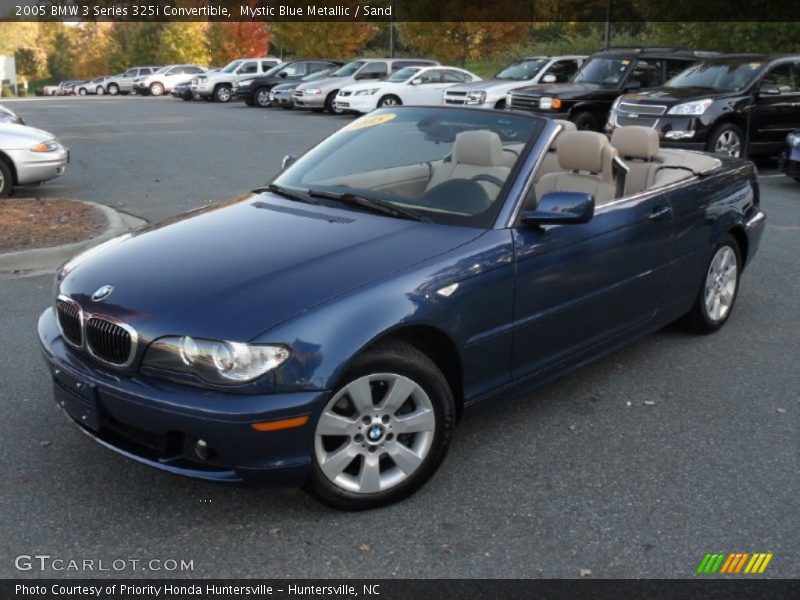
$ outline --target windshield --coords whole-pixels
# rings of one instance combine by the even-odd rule
[[[283,65],[277,65],[273,67],[272,67],[264,73],[264,76],[271,76],[279,72],[283,67]]]
[[[750,61],[746,62],[711,62],[699,63],[685,70],[664,84],[668,87],[681,88],[688,88],[692,87],[705,88],[717,91],[735,91],[747,86],[752,80],[762,65],[760,61]]]
[[[494,77],[496,79],[519,81],[529,80],[534,78],[548,62],[546,59],[537,59],[533,60],[523,60],[511,63]]]
[[[475,110],[432,107],[403,107],[395,109],[380,109],[349,124],[308,152],[275,180],[274,184],[302,193],[352,194],[394,206],[440,224],[490,228],[501,206],[504,188],[514,165],[526,152],[529,143],[537,138],[546,120],[518,115]],[[346,206],[333,200],[324,200],[325,204],[338,207]]]
[[[301,78],[301,81],[305,82],[306,81],[310,81],[322,78],[327,76],[332,73],[332,68],[327,68],[307,75]]]
[[[228,73],[235,71],[235,69],[244,61],[240,60],[236,60],[231,62],[222,69],[221,68],[221,72]]]
[[[385,78],[386,81],[391,82],[399,83],[404,82],[410,78],[422,69],[419,67],[407,67],[399,70],[387,78]]]
[[[160,74],[164,73],[171,69],[172,67],[172,65],[168,66],[167,66],[159,68],[155,73]]]
[[[364,61],[353,61],[348,63],[337,70],[330,76],[334,77],[346,77],[354,74],[364,63]]]
[[[617,86],[623,79],[633,64],[634,60],[622,58],[593,58],[584,64],[573,80],[576,83],[591,83],[606,86]]]

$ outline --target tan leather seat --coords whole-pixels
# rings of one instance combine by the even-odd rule
[[[651,128],[640,126],[624,126],[614,130],[611,139],[611,145],[618,151],[620,156],[629,169],[626,177],[624,195],[626,196],[638,193],[654,186],[656,174],[661,165],[657,160],[660,151],[659,134]]]
[[[487,175],[497,181],[481,181],[477,182],[486,190],[489,199],[495,199],[510,172],[510,168],[503,165],[503,149],[500,137],[494,132],[486,130],[465,131],[457,134],[453,145],[452,154],[450,162],[443,162],[435,167],[426,191],[446,181],[454,179],[465,179],[469,180],[480,175]]]
[[[607,137],[597,132],[583,131],[561,133],[556,154],[560,171],[543,175],[539,182],[535,185],[536,198],[541,198],[544,194],[555,191],[591,193],[594,197],[597,205],[614,199],[615,191],[612,172],[612,162],[616,152],[610,145]]]
[[[563,127],[560,133],[556,136],[544,157],[540,166],[534,177],[534,182],[538,182],[545,174],[556,172],[560,170],[557,158],[557,154],[558,142],[561,136],[566,133],[577,131],[576,125],[573,122],[559,119],[553,121]]]

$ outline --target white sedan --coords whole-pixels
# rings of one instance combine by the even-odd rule
[[[405,67],[381,80],[353,83],[340,89],[334,101],[336,108],[350,112],[367,113],[377,108],[399,105],[441,105],[444,91],[448,87],[461,83],[480,81],[480,77],[468,71],[453,67],[432,66],[430,67]]]
[[[0,123],[0,198],[8,196],[14,185],[27,185],[39,183],[57,177],[65,171],[69,158],[69,152],[52,133],[19,124]]]

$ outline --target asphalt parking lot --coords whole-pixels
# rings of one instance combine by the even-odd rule
[[[0,577],[77,576],[70,571],[17,571],[13,561],[18,555],[45,554],[64,559],[192,559],[192,572],[140,571],[83,573],[90,576],[303,577],[579,577],[679,577],[691,577],[705,552],[774,552],[766,576],[800,577],[800,477],[797,466],[800,458],[800,312],[796,309],[800,291],[800,185],[778,173],[769,162],[762,164],[762,204],[769,218],[759,254],[745,272],[735,311],[726,327],[715,335],[697,338],[671,327],[551,385],[461,424],[443,469],[418,494],[395,506],[360,514],[336,513],[297,491],[226,487],[167,475],[128,461],[89,441],[56,410],[34,332],[37,316],[51,301],[51,275],[0,277],[0,400],[5,415],[0,420],[0,516]],[[33,191],[44,197],[66,196],[105,203],[156,221],[206,203],[237,196],[269,179],[286,153],[300,153],[350,118],[158,98],[43,98],[9,103],[29,124],[56,133],[73,153],[66,175]]]

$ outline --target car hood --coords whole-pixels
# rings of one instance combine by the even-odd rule
[[[680,103],[695,100],[700,100],[708,98],[714,99],[726,96],[730,96],[730,92],[723,92],[712,90],[707,88],[689,87],[684,88],[674,87],[660,87],[626,95],[625,99],[631,101],[638,101],[666,103]]]
[[[33,127],[11,123],[0,123],[0,149],[24,149],[41,142],[50,140],[57,137],[50,133]]]
[[[483,232],[477,229],[439,226],[343,209],[306,205],[265,193],[250,195],[193,212],[147,228],[110,247],[102,249],[79,264],[60,281],[60,291],[78,301],[87,311],[102,313],[129,323],[147,340],[172,333],[245,342],[276,325],[333,298],[469,242]],[[107,300],[92,302],[91,295],[103,285],[115,286]]]
[[[300,84],[297,89],[302,90],[309,88],[324,88],[340,86],[345,81],[351,81],[351,77],[328,77]]]
[[[571,96],[594,91],[600,89],[606,89],[611,90],[614,88],[604,88],[598,84],[582,83],[567,83],[563,84],[539,84],[524,86],[515,90],[515,93],[539,97],[540,96]]]
[[[499,79],[491,79],[467,83],[462,83],[449,87],[447,91],[485,91],[498,89],[502,88],[511,89],[517,88],[529,85],[526,81]]]

